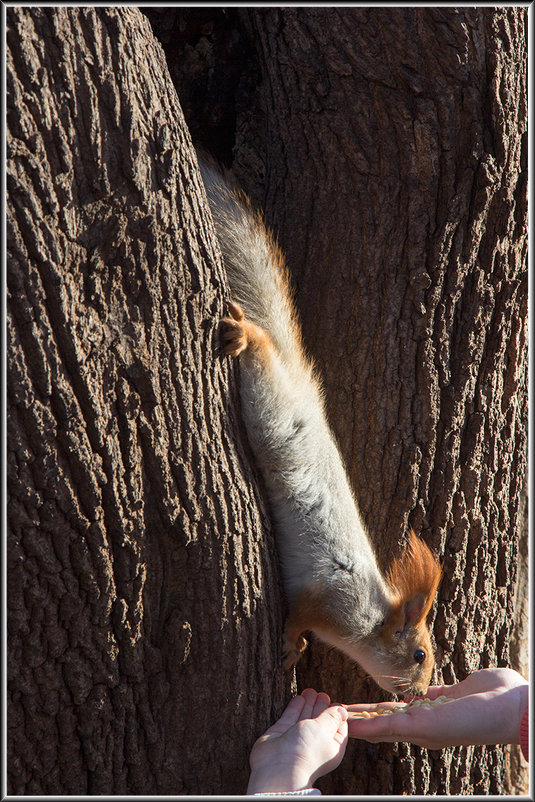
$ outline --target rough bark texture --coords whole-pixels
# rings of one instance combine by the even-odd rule
[[[225,283],[189,137],[161,49],[145,17],[136,9],[12,8],[7,11],[8,365],[8,794],[113,794],[242,793],[247,783],[249,746],[288,700],[291,681],[275,668],[280,665],[282,610],[275,551],[241,432],[233,372],[217,356],[216,326],[223,309]]]
[[[217,358],[215,332],[225,290],[183,117],[160,51],[141,12],[133,9],[14,9],[8,10],[8,455],[9,793],[242,793],[250,745],[286,703],[290,680],[280,672],[281,596],[271,536],[238,418],[235,380]],[[516,554],[526,515],[520,509],[526,457],[526,9],[525,8],[346,8],[178,9],[147,12],[166,46],[190,130],[234,169],[278,235],[295,279],[306,340],[325,378],[329,412],[367,524],[382,561],[402,543],[409,522],[444,556],[445,573],[434,618],[440,681],[452,682],[483,665],[521,665]],[[502,794],[523,788],[526,772],[507,748],[423,749],[352,742],[339,770],[318,783],[324,792],[343,794]],[[380,692],[341,656],[314,644],[296,672],[299,690],[310,684],[340,701],[382,698]]]
[[[396,545],[410,522],[444,557],[444,572],[434,626],[441,681],[454,682],[480,666],[508,665],[517,572],[519,506],[526,466],[527,293],[526,248],[526,9],[440,9],[277,10],[249,14],[247,20],[261,46],[266,114],[266,163],[269,167],[264,204],[296,276],[305,333],[325,378],[331,419],[346,458],[364,517],[383,557]],[[502,793],[510,787],[505,748],[456,749],[433,755],[417,748],[358,746],[336,777],[326,778],[322,790],[338,793]],[[335,662],[321,653],[312,661],[300,682],[316,681],[319,660],[333,673]],[[338,696],[341,685],[321,672],[324,687]],[[348,681],[341,683],[347,699]]]
[[[516,624],[518,542],[527,535],[520,502],[526,463],[527,320],[526,219],[527,212],[526,9],[518,8],[281,8],[236,10],[234,39],[219,19],[176,11],[174,32],[169,16],[165,36],[170,53],[187,53],[198,83],[204,66],[209,87],[217,54],[228,53],[227,74],[236,89],[234,171],[275,230],[295,279],[306,341],[324,376],[330,415],[366,521],[383,563],[402,541],[410,523],[443,557],[445,571],[434,619],[440,681],[455,682],[480,666],[522,664],[508,649]],[[504,748],[465,748],[433,753],[406,746],[354,744],[339,770],[319,783],[325,793],[395,793],[498,794],[524,787],[526,776]],[[318,686],[339,700],[381,697],[379,692],[342,658],[316,644],[298,668],[298,687]],[[256,48],[257,65],[246,64],[248,80],[236,83],[228,41]],[[204,98],[196,95],[185,110],[191,125],[203,115]],[[180,90],[191,78],[177,63],[173,75]],[[212,118],[212,129],[201,133],[208,148],[220,123]]]

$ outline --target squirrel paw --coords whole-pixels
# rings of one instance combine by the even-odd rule
[[[283,657],[283,668],[287,670],[293,667],[297,663],[308,644],[307,640],[301,635],[300,635],[295,643],[285,639]]]
[[[248,342],[245,317],[244,313],[240,306],[234,303],[229,303],[228,311],[230,316],[221,319],[220,338],[222,346],[222,353],[228,355],[237,356],[247,348]]]

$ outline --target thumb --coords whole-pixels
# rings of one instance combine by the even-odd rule
[[[328,707],[317,716],[317,720],[325,723],[331,726],[334,732],[335,731],[340,728],[343,723],[347,721],[349,715],[347,710],[343,707],[339,705],[332,705]]]
[[[340,747],[345,749],[348,737],[348,712],[344,707],[338,706],[331,706],[324,711],[324,715],[328,715],[330,718],[331,730],[333,739]]]

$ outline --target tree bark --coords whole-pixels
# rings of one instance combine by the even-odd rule
[[[384,565],[411,525],[444,557],[444,575],[434,616],[439,682],[454,683],[479,667],[510,664],[509,644],[513,633],[518,544],[521,531],[520,498],[526,470],[527,381],[527,263],[526,8],[291,9],[242,10],[240,18],[256,44],[262,76],[255,117],[266,122],[257,136],[238,138],[235,155],[242,182],[264,208],[294,274],[305,337],[325,379],[328,410],[366,522]],[[502,794],[522,783],[509,772],[509,747],[464,748],[434,753],[408,746],[374,746],[356,743],[338,771],[319,783],[324,793],[379,794]],[[318,686],[340,701],[380,696],[359,678],[346,660],[316,644],[298,671],[298,687]],[[265,167],[265,183],[255,178],[259,159]],[[237,131],[247,130],[246,114],[237,120]]]
[[[251,744],[288,700],[291,680],[280,671],[282,608],[275,549],[239,418],[234,370],[218,358],[216,331],[227,289],[190,139],[162,52],[145,17],[135,8],[57,8],[11,8],[7,10],[8,457],[8,793],[38,795],[244,793],[248,774],[247,758]]]

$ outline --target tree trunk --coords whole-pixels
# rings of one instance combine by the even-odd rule
[[[294,274],[305,336],[325,380],[330,415],[365,519],[384,565],[411,525],[444,557],[444,573],[434,619],[440,682],[456,682],[478,667],[510,664],[509,643],[513,634],[521,494],[526,468],[527,380],[527,261],[526,9],[520,8],[276,9],[242,11],[242,20],[256,45],[263,78],[257,102],[266,124],[258,137],[238,140],[235,158],[245,185],[262,204]],[[379,794],[502,794],[522,783],[509,772],[508,747],[464,748],[431,753],[417,747],[357,744],[338,771],[319,783],[324,793]],[[380,698],[341,656],[316,645],[298,672],[298,687],[318,686],[340,701]],[[265,166],[265,186],[247,180],[260,156]],[[247,123],[238,118],[237,131]]]
[[[57,8],[11,8],[7,10],[8,362],[8,793],[37,795],[242,793],[246,789],[249,746],[289,699],[290,679],[280,671],[282,610],[275,549],[240,426],[234,371],[217,356],[217,324],[223,310],[225,281],[189,136],[163,54],[144,15],[132,8]]]
[[[229,163],[278,236],[295,281],[306,342],[317,361],[326,386],[329,413],[365,519],[383,565],[412,526],[444,557],[444,576],[433,618],[438,660],[437,682],[456,682],[478,667],[507,664],[522,669],[519,653],[522,596],[517,578],[519,547],[528,535],[519,504],[526,470],[527,336],[526,221],[527,217],[526,8],[273,8],[216,12],[184,10],[149,14],[160,36],[166,41],[173,77],[186,103],[186,119],[205,145]],[[526,787],[526,772],[516,760],[518,748],[466,748],[429,753],[416,747],[354,743],[338,771],[318,783],[324,792],[352,794],[502,794]],[[382,694],[340,655],[315,644],[298,667],[298,688],[314,685],[341,701],[382,698]],[[230,137],[222,131],[235,113],[233,153],[223,150]],[[215,82],[227,114],[214,114]],[[243,75],[236,79],[236,53],[243,52]]]

